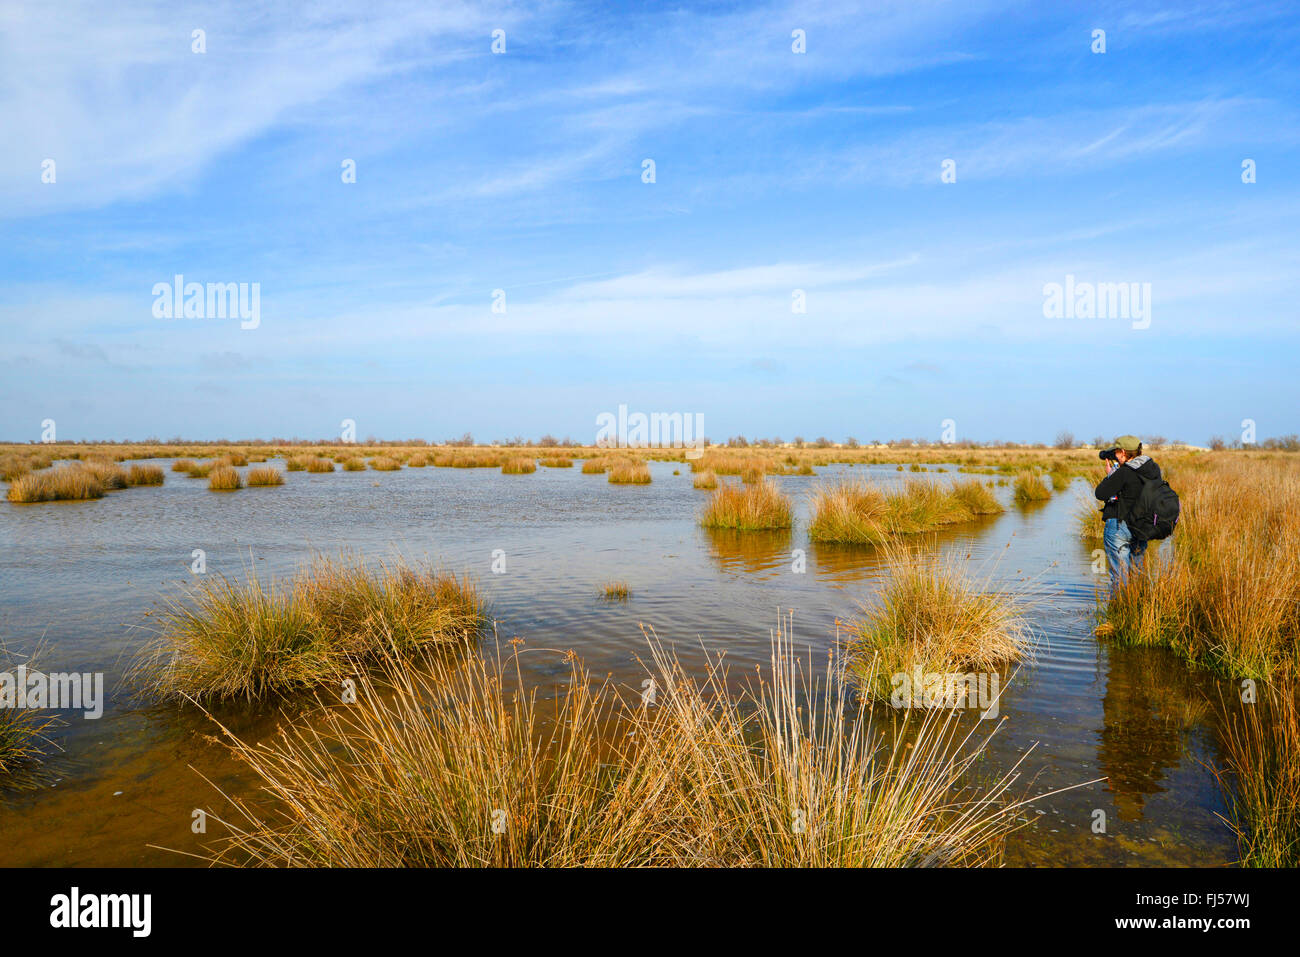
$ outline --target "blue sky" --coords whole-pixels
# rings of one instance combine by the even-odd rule
[[[1300,15],[1290,3],[907,3],[653,4],[318,3],[250,12],[235,5],[8,3],[0,15],[0,439],[35,440],[49,417],[62,438],[337,436],[342,419],[356,420],[358,437],[443,439],[469,430],[480,440],[553,432],[591,442],[597,414],[618,409],[702,413],[708,436],[938,437],[950,418],[959,438],[1033,440],[1130,432],[1201,442],[1255,420],[1260,437],[1300,431],[1300,390],[1295,373],[1300,295]],[[242,330],[237,319],[156,319],[152,287],[180,273],[189,281],[259,283],[260,326]],[[1150,327],[1119,318],[1045,318],[1043,286],[1078,281],[1151,283]],[[1242,183],[1242,160],[1255,160],[1257,182]],[[205,30],[206,53],[192,53],[192,30]],[[1105,29],[1106,52],[1092,53],[1093,30]],[[806,53],[792,52],[792,30],[805,31]],[[805,290],[806,313],[792,312],[793,290]],[[956,182],[941,182],[943,160],[955,161]],[[341,181],[345,159],[356,161],[356,183]],[[506,52],[490,51],[495,29],[505,30]],[[44,160],[55,160],[55,183],[41,182]],[[505,314],[491,311],[495,289],[505,290]],[[643,160],[655,161],[655,183],[642,182]]]

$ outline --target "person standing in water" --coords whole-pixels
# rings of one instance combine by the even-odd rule
[[[1135,435],[1122,435],[1115,440],[1115,447],[1099,451],[1099,457],[1107,462],[1108,475],[1095,487],[1095,497],[1103,503],[1102,515],[1104,523],[1103,542],[1108,564],[1112,592],[1127,582],[1130,569],[1140,570],[1148,542],[1133,535],[1127,521],[1142,490],[1144,480],[1161,480],[1160,467],[1150,456],[1143,454],[1141,441]]]

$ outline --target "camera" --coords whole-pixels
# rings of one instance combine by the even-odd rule
[[[1110,449],[1099,450],[1098,457],[1103,460],[1117,461],[1116,455],[1118,448],[1112,448]]]

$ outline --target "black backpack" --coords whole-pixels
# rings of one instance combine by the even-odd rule
[[[1130,510],[1126,523],[1132,537],[1144,541],[1165,539],[1172,534],[1179,519],[1180,507],[1179,497],[1165,479],[1148,479],[1138,474],[1142,484],[1139,494]]]

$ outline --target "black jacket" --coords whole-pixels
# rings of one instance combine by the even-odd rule
[[[1142,479],[1153,480],[1162,478],[1160,468],[1149,456],[1143,454],[1116,468],[1096,486],[1095,493],[1097,499],[1105,503],[1102,511],[1103,519],[1127,519],[1142,487]]]

